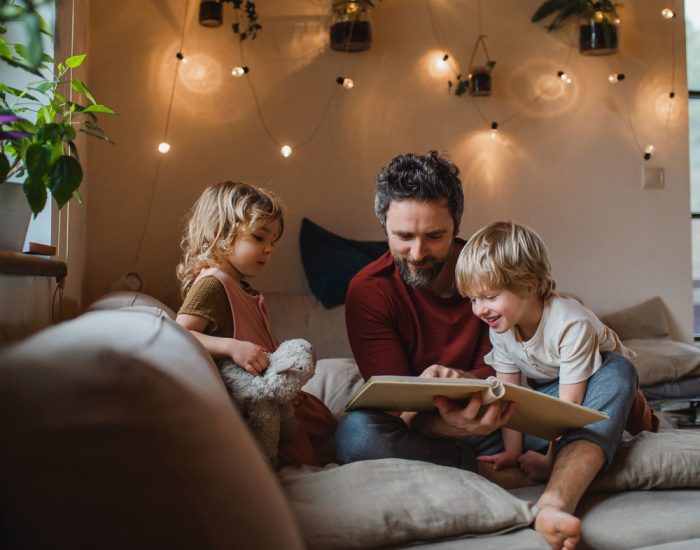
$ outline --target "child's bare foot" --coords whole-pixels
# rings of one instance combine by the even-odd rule
[[[528,451],[520,456],[518,460],[520,469],[526,474],[528,478],[534,481],[545,481],[549,479],[552,470],[553,464],[552,460],[547,456],[534,451]]]
[[[580,539],[581,525],[581,521],[574,516],[555,507],[546,507],[540,509],[535,519],[534,528],[547,542],[554,550],[571,550],[575,549]]]

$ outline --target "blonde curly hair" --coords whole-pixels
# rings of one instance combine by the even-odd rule
[[[545,299],[552,295],[556,285],[551,273],[551,265],[546,247],[542,240],[533,230],[509,221],[493,223],[477,231],[468,241],[461,252],[457,262],[455,275],[457,288],[462,297],[470,295],[481,285],[494,289],[506,289],[517,294],[526,296],[535,295]]]
[[[186,216],[186,225],[181,242],[183,257],[181,262],[177,267],[177,276],[180,283],[181,292],[184,297],[202,269],[210,267],[222,267],[225,263],[224,255],[229,251],[239,236],[254,231],[257,227],[275,220],[280,221],[280,231],[277,240],[281,237],[284,228],[283,207],[279,199],[272,192],[250,184],[239,182],[226,181],[207,187]]]

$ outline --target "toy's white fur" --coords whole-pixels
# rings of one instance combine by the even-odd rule
[[[301,387],[314,375],[316,360],[311,343],[302,339],[284,341],[275,352],[269,354],[269,365],[262,375],[253,376],[230,360],[223,362],[219,367],[224,382],[233,398],[239,405],[243,411],[253,432],[271,461],[276,465],[280,438],[281,408],[292,403]]]

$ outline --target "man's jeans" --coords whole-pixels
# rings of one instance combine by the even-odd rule
[[[361,409],[350,412],[341,422],[336,433],[336,446],[338,462],[342,464],[362,460],[385,458],[399,458],[423,461],[477,471],[476,456],[495,454],[504,450],[500,430],[486,436],[470,436],[460,439],[428,437],[408,428],[401,419],[381,411]],[[558,441],[556,452],[573,441],[586,440],[593,442],[602,448],[606,457],[605,470],[609,467],[616,450],[637,390],[638,379],[636,369],[627,359],[613,352],[602,352],[602,367],[589,378],[583,405],[607,413],[610,418],[567,433]],[[548,447],[548,441],[524,434],[524,451],[533,450],[545,453]],[[559,392],[558,379],[536,387],[537,391],[557,397]]]

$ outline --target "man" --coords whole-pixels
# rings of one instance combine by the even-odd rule
[[[378,175],[375,211],[387,235],[389,252],[364,268],[352,280],[346,298],[346,323],[353,353],[364,377],[383,374],[441,377],[487,376],[493,373],[484,362],[483,355],[489,351],[488,328],[474,317],[469,301],[459,296],[455,288],[455,264],[464,242],[456,238],[463,210],[463,196],[458,168],[436,152],[432,151],[425,155],[406,154],[397,157]],[[436,412],[402,413],[400,417],[379,411],[356,410],[348,414],[339,426],[336,436],[338,458],[341,463],[370,459],[391,457],[420,460],[477,471],[508,487],[528,484],[529,480],[516,467],[507,472],[493,472],[490,466],[477,463],[474,450],[479,454],[492,454],[503,449],[498,431],[512,415],[514,403],[502,411],[499,403],[492,403],[481,416],[477,416],[482,403],[477,395],[464,408],[441,397],[435,398]],[[537,504],[539,510],[534,527],[553,548],[574,548],[578,542],[581,528],[580,520],[572,515],[580,498],[605,462],[603,450],[593,442],[582,439],[569,444],[558,452],[550,479]],[[618,397],[629,410],[637,387],[616,388]],[[525,445],[536,449],[544,442],[533,439]]]

